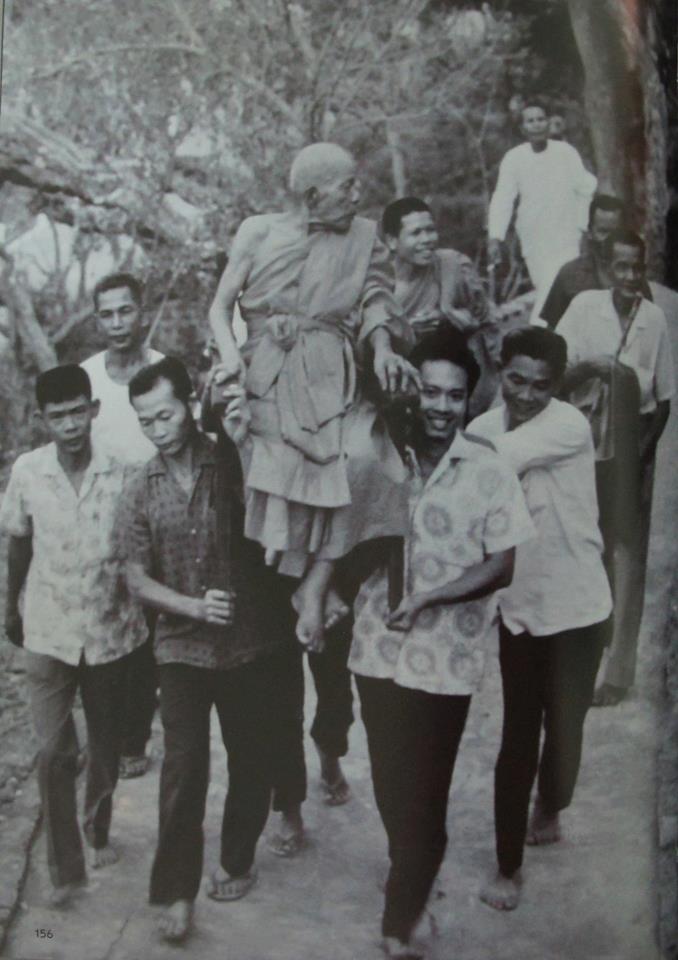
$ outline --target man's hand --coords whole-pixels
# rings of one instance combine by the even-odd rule
[[[374,355],[374,370],[382,390],[390,394],[414,392],[420,385],[420,379],[419,372],[409,362],[389,348],[379,346]]]
[[[391,613],[385,618],[388,628],[395,631],[408,632],[412,627],[418,615],[424,607],[423,597],[420,593],[404,597],[396,610]]]
[[[251,416],[244,387],[238,383],[226,386],[222,392],[223,398],[227,401],[225,407],[219,407],[222,427],[229,438],[238,446],[248,437]]]
[[[24,643],[23,626],[22,618],[18,611],[8,611],[6,615],[5,624],[5,633],[10,643],[17,647],[23,647]]]
[[[493,267],[495,267],[501,263],[502,257],[502,242],[496,238],[491,238],[488,240],[487,249],[488,263]]]
[[[234,620],[235,594],[231,591],[225,591],[214,589],[206,590],[204,597],[198,601],[200,612],[199,619],[211,625],[220,626],[231,626]]]

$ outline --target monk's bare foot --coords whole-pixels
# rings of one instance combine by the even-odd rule
[[[89,866],[93,869],[97,869],[109,866],[114,864],[119,861],[119,856],[116,850],[109,844],[100,848],[89,848],[88,856]]]
[[[316,749],[320,758],[321,770],[321,779],[320,784],[323,795],[323,802],[329,806],[337,806],[345,804],[351,797],[350,787],[343,774],[339,759],[326,753],[316,744]]]
[[[329,587],[325,601],[324,610],[324,626],[325,630],[331,629],[347,617],[350,611],[349,607],[333,587]]]
[[[180,943],[185,939],[191,928],[193,916],[193,902],[185,900],[178,900],[165,910],[159,919],[157,926],[158,933],[163,940],[172,943]]]
[[[398,939],[393,937],[384,937],[382,940],[382,948],[387,957],[392,958],[398,958],[398,960],[425,960],[425,954],[422,948],[408,943],[404,943]]]
[[[87,885],[87,881],[85,877],[82,880],[58,886],[53,887],[50,891],[47,898],[49,907],[61,909],[67,908],[73,900]]]
[[[628,692],[626,688],[619,687],[608,683],[603,683],[595,691],[592,701],[593,707],[602,707],[615,706],[625,699]]]
[[[298,641],[311,652],[321,652],[324,648],[324,631],[323,600],[321,595],[314,589],[312,584],[303,581],[292,596],[292,605],[298,616],[296,628],[296,636]]]
[[[479,896],[482,901],[496,910],[509,911],[516,909],[520,899],[522,880],[519,870],[509,878],[498,872],[482,887]]]
[[[544,811],[538,797],[534,804],[527,831],[526,842],[529,846],[547,845],[559,842],[561,838],[560,822],[558,813],[551,815]]]
[[[300,804],[281,813],[275,829],[268,842],[269,847],[273,853],[282,858],[290,858],[296,856],[301,850],[305,843],[305,834]]]

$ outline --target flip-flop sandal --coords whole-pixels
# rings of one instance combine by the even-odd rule
[[[217,880],[212,876],[209,887],[207,891],[207,896],[211,899],[218,902],[231,902],[242,898],[251,890],[256,883],[257,879],[257,873],[254,869],[239,877],[232,877],[227,880]]]
[[[350,786],[342,775],[335,783],[331,784],[321,778],[320,787],[322,794],[322,799],[324,804],[330,806],[341,806],[348,802],[352,797]]]
[[[290,858],[296,856],[303,848],[306,841],[305,834],[302,832],[289,837],[283,837],[279,834],[275,834],[268,840],[268,846],[272,853],[281,858]]]
[[[149,765],[149,758],[145,755],[133,757],[121,757],[119,765],[119,777],[122,779],[131,779],[141,777],[147,772]]]

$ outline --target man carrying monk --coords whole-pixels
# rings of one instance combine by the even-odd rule
[[[406,319],[411,325],[418,340],[424,334],[452,325],[463,333],[480,367],[481,376],[470,400],[470,415],[474,416],[489,408],[498,388],[497,366],[493,359],[494,346],[498,339],[497,325],[492,318],[487,297],[473,263],[467,256],[453,249],[440,249],[438,231],[430,207],[418,197],[411,196],[398,199],[385,208],[381,222],[384,239],[392,254],[396,276],[395,297]]]
[[[251,441],[246,459],[246,535],[265,545],[269,556],[280,554],[280,571],[303,579],[293,598],[299,617],[296,634],[309,648],[320,649],[324,627],[335,620],[343,605],[329,589],[335,563],[361,541],[404,534],[406,519],[403,466],[380,418],[366,395],[367,374],[373,372],[383,392],[400,392],[418,377],[402,355],[413,339],[409,326],[400,319],[392,297],[393,277],[387,249],[377,237],[377,224],[356,215],[360,192],[354,158],[336,144],[318,143],[303,148],[292,164],[289,182],[292,205],[287,212],[249,217],[238,230],[210,312],[210,322],[227,374],[244,377],[252,414]],[[232,315],[237,300],[248,336],[240,354],[232,332]]]

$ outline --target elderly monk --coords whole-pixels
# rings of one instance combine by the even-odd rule
[[[440,249],[438,231],[430,206],[418,197],[410,196],[393,201],[384,210],[381,223],[384,239],[392,255],[396,275],[395,298],[418,339],[425,334],[450,325],[456,327],[464,336],[480,367],[481,377],[469,400],[470,417],[474,417],[487,410],[495,398],[499,385],[498,363],[499,331],[491,313],[489,302],[477,272],[469,257],[453,249]]]
[[[339,606],[329,587],[335,563],[361,541],[404,534],[407,514],[404,492],[404,468],[375,408],[365,397],[366,374],[372,369],[383,392],[399,393],[417,381],[417,374],[402,356],[413,337],[392,299],[393,276],[387,250],[377,237],[377,224],[355,215],[361,195],[353,156],[333,143],[315,143],[301,150],[292,164],[289,181],[292,205],[286,213],[253,216],[241,223],[208,316],[225,371],[232,376],[244,374],[251,410],[251,426],[246,459],[246,535],[281,555],[280,572],[303,577],[293,601],[299,615],[297,636],[312,649],[321,649],[323,629]],[[248,336],[240,354],[233,335],[232,315],[237,300]]]

